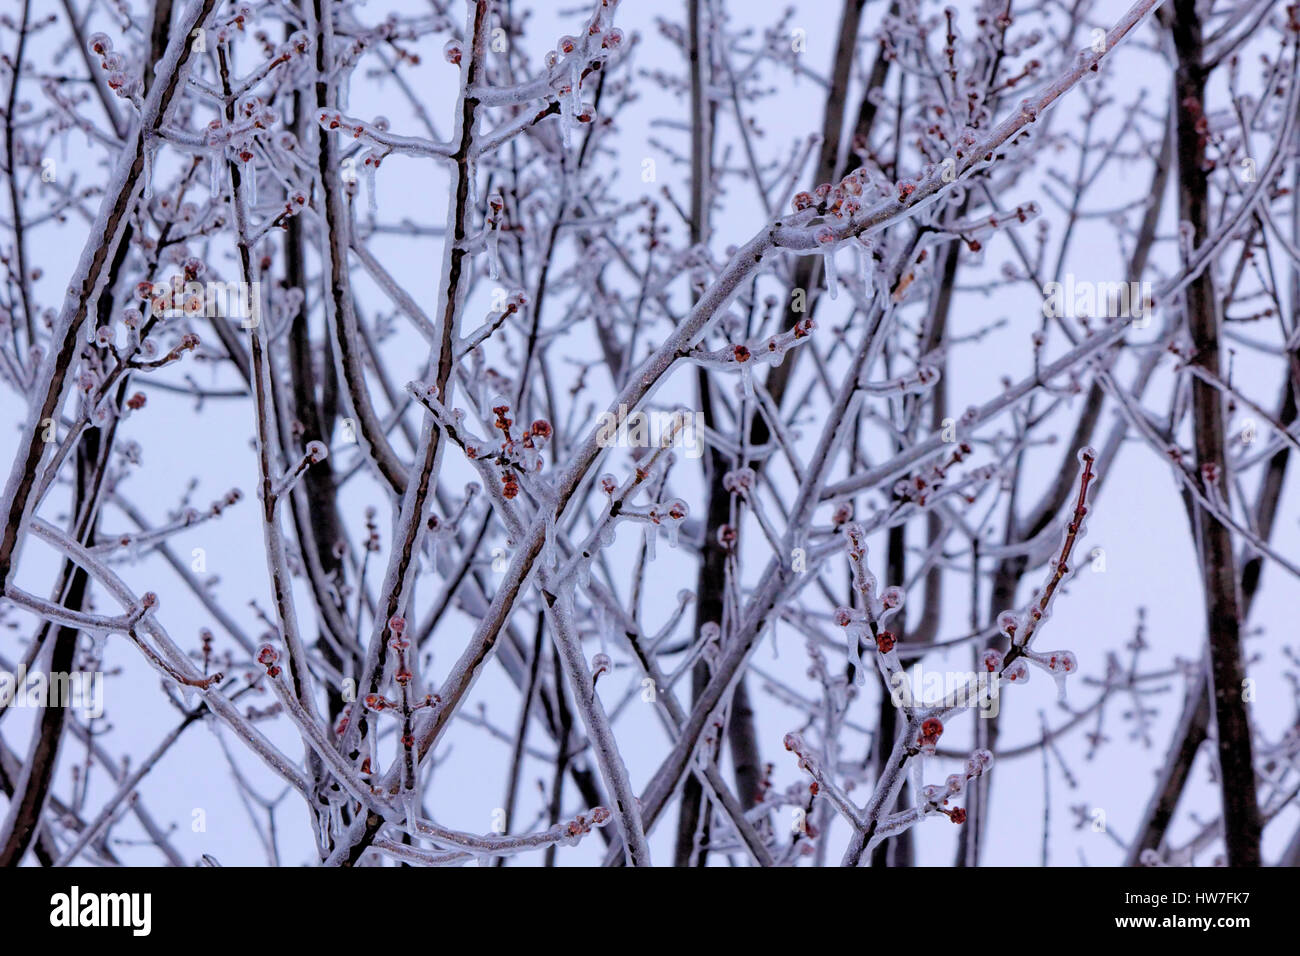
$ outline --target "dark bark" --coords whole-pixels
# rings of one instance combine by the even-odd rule
[[[1261,824],[1255,785],[1249,715],[1242,691],[1246,672],[1242,661],[1238,577],[1230,529],[1205,508],[1197,507],[1194,520],[1204,591],[1226,850],[1229,866],[1259,866]],[[1210,234],[1204,104],[1206,77],[1202,67],[1203,51],[1202,27],[1194,0],[1175,0],[1172,31],[1177,58],[1174,84],[1180,220],[1191,223],[1193,248],[1200,246]],[[1196,465],[1203,490],[1227,502],[1231,490],[1224,453],[1225,420],[1220,390],[1198,377],[1191,384]],[[1220,318],[1212,271],[1207,269],[1185,289],[1186,318],[1194,352],[1191,362],[1218,378],[1220,370]]]

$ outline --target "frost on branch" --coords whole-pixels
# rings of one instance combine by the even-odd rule
[[[1294,9],[1138,1],[1121,13],[988,3],[721,5],[466,3],[184,3],[155,31],[153,4],[122,0],[0,16],[4,207],[0,220],[0,380],[13,452],[0,505],[0,672],[48,659],[107,681],[104,713],[73,707],[13,725],[11,795],[0,798],[0,863],[361,865],[826,865],[1297,862],[1285,771],[1298,754],[1290,691],[1255,696],[1256,671],[1294,672],[1275,593],[1298,574],[1289,459],[1299,449],[1292,375],[1300,57]],[[156,771],[166,763],[230,811],[195,830]],[[1123,801],[1137,817],[1103,833],[1060,812],[1063,792],[1088,812]],[[1174,92],[1140,80],[1170,74]]]

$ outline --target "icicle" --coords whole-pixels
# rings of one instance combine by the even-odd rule
[[[920,794],[923,788],[922,779],[922,759],[914,759],[908,761],[909,775],[909,780],[913,794]]]
[[[1059,703],[1063,704],[1067,703],[1066,674],[1059,672],[1052,672],[1052,676],[1057,688],[1057,698]]]
[[[317,824],[318,828],[317,839],[319,845],[323,847],[330,845],[330,834],[335,824],[336,808],[331,806],[329,814],[321,814],[317,815]]]
[[[607,613],[603,604],[598,603],[594,605],[595,615],[595,620],[601,647],[601,653],[607,656],[609,655],[607,618]]]
[[[563,146],[566,152],[571,149],[573,129],[577,122],[576,116],[580,108],[579,90],[581,79],[581,64],[575,52],[569,59],[569,84],[567,93],[561,92],[559,96],[561,111],[561,125]]]
[[[646,550],[647,560],[654,561],[656,557],[656,545],[658,526],[651,522],[645,526],[644,535],[644,542]]]
[[[489,260],[489,276],[494,281],[499,279],[499,230],[495,228],[489,228],[486,242]]]
[[[250,208],[256,206],[258,202],[257,181],[257,175],[256,170],[251,162],[245,165],[246,175],[248,204]]]
[[[746,400],[751,402],[755,400],[755,395],[752,371],[749,362],[741,366],[741,374],[743,389]]]
[[[576,116],[580,109],[580,89],[582,64],[576,54],[570,57],[570,92],[568,102],[568,118],[564,133],[566,151],[570,146],[573,126],[576,122]]]
[[[590,589],[591,566],[594,559],[588,558],[589,559],[580,560],[577,566],[577,575],[580,586],[585,590]]]
[[[562,140],[564,148],[567,152],[571,148],[572,132],[572,127],[575,122],[573,98],[562,93],[560,97]]]
[[[223,158],[220,151],[215,151],[209,156],[210,178],[210,193],[213,200],[217,201],[221,195],[220,170],[220,166]]]
[[[857,267],[863,286],[863,296],[868,301],[872,298],[874,285],[874,263],[870,247],[857,242],[854,246],[857,262]]]
[[[418,795],[415,788],[403,790],[401,800],[406,816],[407,829],[414,834],[418,832],[417,824],[419,805]]]
[[[373,220],[377,217],[377,165],[368,163],[365,167],[365,174],[367,194],[367,208],[369,217]]]
[[[824,269],[828,293],[831,299],[837,298],[837,289],[838,281],[834,259],[834,248],[828,247],[823,252]]]

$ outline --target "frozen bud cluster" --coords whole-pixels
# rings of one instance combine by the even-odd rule
[[[797,766],[800,770],[816,772],[816,763],[814,757],[804,738],[799,733],[787,733],[783,739],[783,745],[787,751],[794,753],[797,758]]]
[[[833,616],[834,622],[845,629],[845,633],[849,663],[855,667],[860,681],[864,679],[861,651],[864,646],[874,643],[879,655],[889,655],[895,649],[896,639],[893,633],[882,626],[904,606],[904,591],[901,587],[891,586],[878,593],[878,581],[866,565],[867,549],[864,530],[859,523],[851,521],[839,526],[845,538],[852,576],[852,584],[863,606],[860,611],[845,606],[837,608]],[[896,659],[891,659],[890,668],[896,669],[898,664]]]
[[[710,351],[699,350],[691,353],[691,359],[701,365],[729,371],[739,370],[746,375],[757,365],[781,365],[790,350],[807,340],[817,325],[810,316],[797,321],[789,330],[763,338],[758,338]],[[751,386],[747,378],[746,389],[748,395]]]
[[[930,755],[934,754],[944,729],[942,722],[932,716],[923,721],[917,740],[917,744],[923,754]]]
[[[745,495],[753,490],[756,478],[755,472],[750,468],[746,467],[727,472],[724,476],[723,483],[725,489],[736,494]]]
[[[135,70],[130,66],[126,57],[114,51],[112,41],[107,35],[101,32],[96,32],[87,39],[87,49],[100,57],[100,68],[104,71],[106,84],[119,97],[130,100],[140,92],[141,81]]]
[[[282,670],[278,665],[279,655],[275,648],[268,644],[263,644],[259,650],[257,661],[265,667],[267,675],[273,678],[278,677]]]
[[[309,34],[300,30],[292,33],[286,40],[281,48],[281,52],[291,57],[303,57],[312,49],[312,40]]]
[[[996,621],[996,625],[1000,633],[1013,641],[1020,623],[1019,616],[1015,611],[1009,610],[1004,610],[998,614]]]
[[[604,807],[598,806],[591,811],[590,816],[579,814],[572,820],[567,823],[558,825],[561,830],[561,840],[567,845],[576,845],[583,835],[589,834],[593,827],[601,827],[611,819],[610,811]]]
[[[1023,684],[1028,682],[1029,676],[1029,672],[1028,667],[1023,657],[1015,659],[1002,670],[1002,676],[1011,683]]]
[[[1079,664],[1076,655],[1072,652],[1067,650],[1038,653],[1032,650],[1026,650],[1023,658],[1047,671],[1051,675],[1057,686],[1059,699],[1064,701],[1066,696],[1066,678],[1070,675],[1077,672]]]

